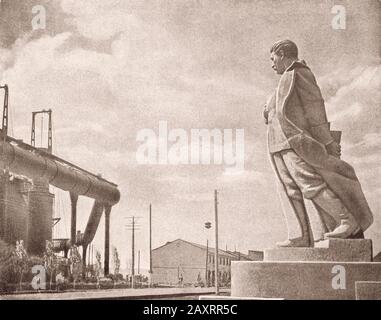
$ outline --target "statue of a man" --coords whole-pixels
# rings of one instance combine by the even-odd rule
[[[330,130],[330,125],[327,119],[324,101],[314,75],[304,61],[298,59],[298,49],[295,43],[289,40],[275,42],[270,51],[273,70],[281,76],[277,89],[267,101],[264,112],[265,121],[268,126],[268,146],[272,165],[281,185],[281,192],[285,193],[289,201],[290,207],[296,217],[301,229],[301,236],[276,244],[281,247],[308,247],[313,246],[314,240],[303,198],[311,199],[318,212],[323,226],[324,238],[336,238],[347,239],[364,237],[363,232],[373,223],[373,217],[353,168],[347,163],[340,160],[341,148],[338,139]]]

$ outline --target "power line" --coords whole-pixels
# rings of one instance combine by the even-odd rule
[[[132,231],[132,239],[131,243],[132,247],[132,251],[131,274],[131,287],[134,288],[135,288],[135,232],[136,230],[140,230],[140,228],[138,228],[136,229],[135,219],[137,219],[142,218],[139,216],[132,216],[128,217],[124,217],[127,219],[131,219],[131,223],[129,223],[126,225],[125,226],[127,229]]]

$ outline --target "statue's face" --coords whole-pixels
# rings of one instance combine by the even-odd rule
[[[283,62],[284,57],[281,51],[280,54],[275,54],[273,51],[270,56],[270,60],[272,61],[272,69],[278,74],[283,74],[285,71],[285,66]]]

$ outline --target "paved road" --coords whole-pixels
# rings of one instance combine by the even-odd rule
[[[70,300],[105,299],[166,299],[164,298],[172,299],[177,297],[180,298],[186,298],[193,299],[201,295],[214,294],[213,288],[153,288],[151,289],[147,288],[145,289],[117,289],[95,290],[68,292],[46,293],[13,294],[11,295],[0,295],[0,300]],[[222,294],[227,295],[230,290],[221,290]]]

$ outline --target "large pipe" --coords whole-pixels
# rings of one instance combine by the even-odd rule
[[[109,275],[109,266],[110,246],[110,217],[111,207],[109,206],[108,205],[105,209],[105,236],[104,263],[104,276]]]
[[[86,264],[87,250],[87,245],[83,245],[82,250],[83,248],[82,261],[82,278],[85,279],[86,279],[87,268]]]
[[[32,179],[44,178],[52,185],[63,190],[69,191],[74,194],[86,196],[112,206],[118,202],[120,198],[120,193],[116,185],[92,174],[57,157],[42,153],[36,149],[23,143],[20,144],[7,138],[13,142],[8,142],[0,141],[0,164],[4,167],[17,174],[24,175]]]
[[[72,245],[74,245],[76,242],[76,225],[77,211],[77,207],[78,195],[74,194],[70,192],[71,206],[71,230],[70,237]]]
[[[104,210],[104,204],[97,201],[95,201],[90,214],[82,240],[80,244],[82,245],[86,245],[86,246],[93,241],[96,231],[97,230]]]

